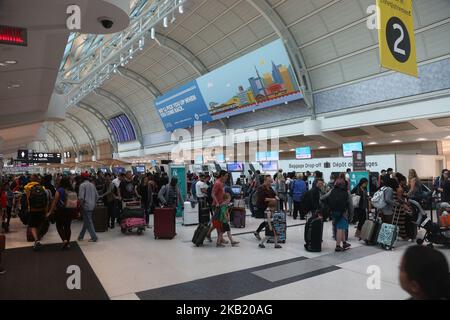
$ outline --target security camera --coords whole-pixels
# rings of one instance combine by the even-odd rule
[[[105,29],[111,29],[114,23],[110,18],[107,18],[103,17],[98,19],[99,21]]]

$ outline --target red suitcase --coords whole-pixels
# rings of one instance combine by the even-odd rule
[[[155,239],[173,239],[176,234],[176,208],[171,208],[167,207],[165,208],[155,208],[154,213],[154,233]]]

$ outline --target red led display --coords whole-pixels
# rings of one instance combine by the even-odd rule
[[[27,30],[23,28],[14,27],[8,26],[4,26],[0,25],[0,44],[6,44],[15,45],[26,46],[27,44]]]

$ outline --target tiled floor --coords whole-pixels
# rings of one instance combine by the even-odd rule
[[[153,229],[148,229],[142,236],[121,234],[118,228],[99,234],[99,243],[91,243],[84,241],[79,243],[84,254],[110,298],[119,300],[136,299],[146,292],[151,296],[152,290],[178,285],[183,286],[190,282],[193,286],[204,285],[221,285],[221,283],[205,282],[204,279],[223,279],[223,275],[232,275],[226,279],[240,279],[233,274],[248,270],[259,269],[253,274],[263,290],[242,296],[230,295],[236,298],[249,299],[405,299],[407,296],[398,285],[398,267],[403,249],[411,243],[399,242],[400,246],[390,253],[375,247],[369,247],[357,242],[352,236],[355,229],[351,225],[350,234],[351,250],[344,253],[334,253],[335,242],[331,239],[331,222],[325,223],[323,249],[321,253],[309,253],[303,247],[303,226],[288,227],[287,240],[282,249],[274,249],[272,245],[267,245],[265,249],[259,249],[257,241],[252,233],[262,221],[247,217],[247,227],[243,229],[233,229],[233,233],[240,233],[234,238],[240,242],[239,247],[216,248],[213,244],[206,243],[204,247],[196,248],[190,241],[196,227],[177,224],[177,236],[172,240],[154,240]],[[25,240],[25,227],[16,219],[7,240],[7,248],[30,246]],[[366,284],[368,277],[367,268],[370,264],[381,267],[381,290],[368,290]],[[44,243],[59,243],[59,236],[52,225]],[[73,225],[72,239],[76,239],[81,226],[78,222]],[[288,217],[288,226],[305,222],[295,221]],[[225,286],[233,292],[233,280]],[[278,267],[264,267],[274,263],[280,263]],[[450,258],[449,250],[443,251]],[[33,253],[30,247],[30,254],[40,254]],[[295,262],[286,262],[300,259]]]

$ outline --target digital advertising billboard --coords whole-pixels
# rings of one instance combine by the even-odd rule
[[[166,130],[171,131],[182,128],[193,126],[195,121],[207,122],[237,115],[301,99],[303,98],[297,78],[282,40],[276,40],[221,67],[203,76],[180,87],[176,88],[157,98],[155,104]]]

